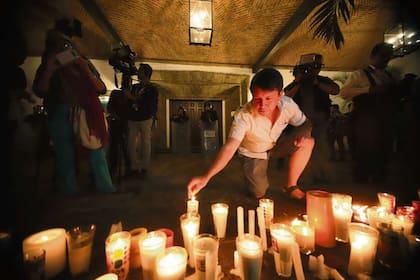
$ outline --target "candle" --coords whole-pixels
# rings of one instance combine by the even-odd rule
[[[263,252],[261,244],[261,239],[257,236],[253,236],[249,234],[244,234],[236,238],[236,245],[238,253],[239,258],[238,263],[240,270],[241,280],[255,280],[260,279],[262,266],[262,262]]]
[[[187,259],[188,254],[184,247],[177,246],[173,246],[167,248],[160,254],[156,258],[156,275],[157,275],[156,279],[163,280],[184,280],[186,271]]]
[[[367,209],[367,213],[368,221],[369,225],[378,228],[381,226],[386,228],[390,227],[392,222],[393,214],[387,211],[384,207],[372,206]]]
[[[402,232],[404,236],[408,237],[411,234],[413,226],[414,226],[414,222],[409,216],[401,215],[395,215],[392,220],[392,230],[398,233],[400,233]]]
[[[378,192],[377,195],[379,202],[380,206],[385,208],[387,212],[392,213],[394,213],[395,209],[396,201],[396,197],[393,195],[389,193],[382,192]]]
[[[157,229],[157,231],[161,231],[165,233],[166,237],[166,244],[165,246],[166,248],[174,246],[173,245],[174,237],[174,233],[171,229],[167,228],[159,228],[161,229]]]
[[[268,229],[273,221],[274,215],[274,201],[271,199],[265,198],[261,198],[259,201],[259,206],[262,207],[263,211],[265,224],[265,228]]]
[[[199,204],[198,200],[195,199],[195,195],[194,197],[193,195],[191,199],[187,201],[187,213],[192,213],[194,214],[199,212]]]
[[[301,221],[297,222],[292,222],[291,227],[295,237],[295,239],[298,245],[300,250],[303,254],[308,255],[315,251],[315,243],[314,228],[305,222]]]
[[[213,222],[215,227],[216,234],[218,238],[224,238],[226,234],[227,219],[229,206],[225,203],[215,203],[211,205],[212,214],[213,218]]]
[[[334,209],[335,231],[336,232],[335,239],[338,241],[346,243],[348,242],[348,223],[351,222],[352,214],[353,212],[351,208],[337,206]]]
[[[30,236],[23,240],[22,246],[24,255],[29,250],[37,248],[41,248],[45,250],[45,270],[46,278],[48,279],[52,278],[62,272],[66,266],[66,233],[65,229],[61,228],[53,228],[36,233]]]
[[[204,233],[198,235],[194,237],[193,242],[194,253],[195,265],[195,275],[197,280],[216,279],[217,274],[218,254],[218,249],[219,245],[217,237],[210,234]]]
[[[374,227],[366,225],[365,224],[356,222],[356,223],[353,222],[348,225],[349,232],[350,248],[350,255],[349,262],[347,271],[349,275],[356,277],[359,273],[364,274],[371,274],[372,272],[375,259],[379,235],[379,231],[374,228]]]
[[[335,247],[336,243],[335,236],[335,225],[332,204],[332,195],[327,192],[319,190],[313,190],[307,192],[306,197],[307,201],[306,206],[309,224],[314,227],[315,231],[315,243],[320,246],[330,248]]]
[[[130,230],[131,237],[130,246],[130,268],[136,269],[141,267],[141,259],[140,255],[139,242],[146,237],[147,233],[147,229],[143,227],[140,227]]]
[[[265,225],[266,227],[264,215],[264,211],[262,207],[260,206],[258,207],[257,208],[257,218],[260,234],[260,235],[262,242],[263,251],[266,251],[267,249],[267,243],[266,230]]]
[[[255,235],[255,210],[248,210],[248,218],[249,234],[251,235]]]
[[[237,222],[238,236],[242,236],[244,233],[244,210],[242,206],[238,206],[237,209]]]
[[[117,274],[119,280],[125,280],[129,272],[130,262],[129,258],[130,254],[131,234],[127,231],[121,231],[112,234],[108,236],[105,242],[105,249],[108,272]]]
[[[274,256],[274,260],[276,271],[279,276],[286,277],[290,277],[292,272],[293,262],[292,255],[293,245],[295,242],[294,234],[291,229],[287,225],[279,223],[273,223],[270,227],[270,232],[272,240],[272,244]]]
[[[299,252],[299,247],[297,243],[295,242],[292,246],[292,258],[294,266],[296,278],[298,280],[303,280],[305,279],[304,275],[303,270],[301,259]]]
[[[116,274],[112,273],[109,273],[102,275],[94,279],[97,280],[118,280],[118,276]]]
[[[146,237],[139,242],[139,246],[141,254],[141,261],[143,280],[154,280],[154,276],[156,273],[156,260],[157,256],[165,251],[166,239],[166,234],[161,231],[152,231],[147,233]]]
[[[197,235],[199,231],[200,221],[200,216],[198,213],[194,214],[190,213],[185,213],[180,216],[180,221],[182,234],[184,243],[184,247],[186,248],[188,255],[188,262],[190,267],[193,268],[195,267],[193,253],[193,249],[192,244],[193,238]]]
[[[90,225],[85,225],[76,227],[72,229],[67,232],[67,242],[69,269],[72,276],[75,276],[87,272],[89,269],[91,258],[92,247],[94,235],[97,227],[93,224]]]
[[[333,208],[340,208],[351,209],[352,207],[352,196],[347,194],[339,193],[332,193],[332,198]]]

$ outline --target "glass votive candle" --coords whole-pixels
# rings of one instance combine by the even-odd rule
[[[214,235],[206,233],[202,233],[195,236],[193,240],[193,252],[195,263],[195,275],[197,280],[217,279],[218,252],[219,244],[218,238]]]
[[[265,227],[267,229],[269,229],[271,224],[273,223],[274,213],[274,201],[271,199],[266,198],[263,198],[259,199],[259,206],[262,207],[264,215]]]
[[[379,201],[379,205],[382,207],[383,207],[390,213],[395,213],[396,199],[395,195],[389,193],[383,192],[378,192],[377,195]]]
[[[221,239],[221,238],[225,238],[226,232],[227,220],[229,208],[228,204],[224,203],[215,203],[211,205],[211,209],[212,213],[214,226],[215,226],[216,236]]]
[[[351,209],[352,207],[352,196],[348,194],[340,193],[332,193],[332,200],[333,208],[340,208]]]
[[[144,227],[139,227],[134,229],[130,230],[131,237],[130,252],[130,268],[135,269],[137,269],[141,267],[141,260],[140,255],[139,242],[146,237],[147,233],[147,229]]]
[[[293,263],[293,247],[295,243],[295,236],[293,230],[288,226],[284,224],[279,223],[275,223],[270,226],[270,233],[272,241],[272,245],[274,257],[275,268],[278,275],[284,277],[290,277],[292,273]]]
[[[188,255],[188,263],[191,268],[195,268],[195,264],[193,254],[193,245],[192,247],[193,238],[198,234],[200,225],[200,215],[197,213],[187,213],[189,212],[182,214],[180,217],[180,222],[183,239],[185,249],[186,248]]]
[[[168,247],[161,253],[156,257],[156,279],[163,280],[181,280],[185,279],[186,268],[187,264],[187,259],[188,255],[186,250],[184,247],[176,246],[171,246],[173,247]]]
[[[164,232],[156,230],[157,231],[152,231],[147,233],[146,237],[139,242],[139,246],[141,254],[141,263],[143,279],[146,280],[154,280],[155,271],[156,265],[156,260],[157,256],[165,251],[166,243],[166,235]]]
[[[107,263],[108,272],[113,273],[117,275],[119,280],[125,280],[128,276],[130,265],[130,259],[129,261],[130,254],[130,250],[131,236],[130,232],[126,231],[120,231],[112,234],[108,236],[105,242],[106,261]]]
[[[292,222],[290,226],[294,234],[296,241],[298,244],[301,253],[308,255],[315,251],[315,237],[314,228],[307,223],[307,222],[300,221],[298,222]]]
[[[260,279],[261,275],[263,256],[263,250],[261,240],[258,236],[246,233],[236,238],[236,246],[238,254],[238,265],[241,277],[242,280],[251,280]]]
[[[376,255],[379,237],[379,231],[373,227],[365,224],[356,222],[353,222],[348,224],[350,247],[350,255],[349,262],[347,270],[348,274],[355,277],[359,274],[366,274],[371,275],[373,269]]]
[[[336,207],[334,209],[335,231],[335,235],[336,233],[335,239],[340,242],[344,242],[344,243],[348,242],[348,223],[350,223],[352,218],[353,211],[351,208],[341,207]]]
[[[393,214],[391,213],[383,207],[379,206],[372,206],[367,209],[367,216],[369,225],[375,228],[383,227],[388,228],[390,228],[392,222]]]

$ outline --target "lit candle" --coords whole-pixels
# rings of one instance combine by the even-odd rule
[[[226,233],[226,231],[227,221],[229,205],[225,203],[215,203],[211,205],[212,214],[213,218],[213,222],[215,227],[216,234],[218,238],[224,238]]]
[[[284,277],[290,277],[292,272],[293,262],[292,255],[293,245],[295,242],[294,234],[288,226],[284,224],[277,223],[273,223],[270,227],[270,232],[272,240],[272,244],[274,256],[275,267],[278,275]]]
[[[268,229],[273,221],[274,215],[274,201],[271,199],[265,198],[263,198],[259,200],[259,206],[262,207],[263,211],[265,224],[265,228]]]
[[[191,199],[187,201],[187,213],[191,213],[196,214],[194,213],[199,213],[199,201],[195,199],[195,195],[194,197],[193,195]]]
[[[139,227],[130,231],[131,236],[130,247],[130,268],[136,269],[141,267],[141,260],[140,255],[139,242],[146,237],[147,233],[147,229],[143,227]]]
[[[177,246],[173,246],[165,249],[163,253],[159,254],[156,258],[156,271],[157,275],[156,279],[163,280],[181,280],[185,279],[186,268],[187,262],[187,257],[188,255],[186,249],[183,247]]]
[[[121,231],[112,234],[108,236],[105,242],[106,261],[107,263],[108,272],[117,274],[119,280],[125,280],[129,272],[130,265],[130,261],[129,259],[130,255],[130,251],[131,235],[128,231]]]
[[[23,240],[22,246],[24,254],[31,249],[40,248],[45,249],[45,268],[46,278],[48,279],[52,278],[60,273],[66,266],[66,230],[62,228],[53,228],[36,233],[30,236]]]
[[[292,222],[291,227],[292,230],[295,236],[295,238],[301,252],[304,254],[308,255],[315,251],[315,243],[314,228],[310,226],[306,222],[300,221],[298,222]]]
[[[261,239],[257,236],[252,236],[248,234],[244,234],[236,238],[236,245],[238,253],[239,258],[238,263],[240,270],[241,280],[249,280],[260,279],[262,266],[262,262],[263,252],[261,244]]]
[[[381,225],[385,227],[390,227],[392,222],[393,214],[387,211],[384,207],[372,206],[367,209],[367,213],[368,221],[369,225],[374,227],[378,229]]]
[[[351,208],[343,207],[336,207],[335,206],[334,211],[335,229],[336,235],[335,237],[337,241],[344,242],[344,243],[348,242],[348,223],[351,222],[352,214],[353,212]]]
[[[166,248],[171,247],[173,246],[174,238],[174,233],[171,229],[167,228],[161,228],[156,230],[161,231],[165,233],[166,237],[166,244],[165,246]]]
[[[139,246],[141,254],[141,261],[143,280],[154,280],[154,278],[156,267],[156,260],[157,256],[165,251],[166,241],[166,234],[161,231],[152,231],[147,233],[146,237],[139,242]]]
[[[398,233],[402,232],[404,236],[408,237],[411,234],[413,226],[414,226],[414,222],[409,216],[401,215],[395,215],[392,220],[392,227],[393,231],[398,232]]]
[[[377,195],[379,202],[380,206],[385,208],[387,212],[392,213],[394,213],[395,209],[396,201],[396,197],[393,195],[389,193],[382,192],[378,192]]]
[[[195,267],[193,253],[193,248],[192,244],[193,238],[197,235],[199,231],[200,221],[200,215],[198,214],[185,213],[180,216],[180,221],[183,239],[184,243],[184,247],[186,248],[188,255],[188,262],[190,267],[193,268]]]
[[[238,206],[237,209],[237,222],[238,236],[242,236],[244,233],[244,208],[242,206]]]
[[[309,224],[314,227],[315,233],[315,243],[320,246],[330,248],[335,247],[336,243],[335,236],[335,226],[333,210],[332,203],[332,194],[325,191],[317,190],[311,190],[306,193],[306,206]]]
[[[94,279],[97,280],[118,280],[118,276],[116,274],[112,273],[109,273],[102,275]]]
[[[219,244],[216,236],[207,233],[203,233],[198,235],[194,237],[193,244],[194,249],[195,269],[195,275],[196,280],[217,279],[218,250]]]
[[[352,207],[352,196],[347,194],[339,193],[332,193],[332,198],[333,208],[340,208],[351,209]]]
[[[84,225],[73,228],[67,232],[67,246],[68,258],[69,270],[72,276],[76,276],[80,274],[85,273],[89,270],[91,260],[91,256],[93,240],[95,233],[97,227],[93,224],[85,226]]]
[[[353,276],[357,276],[359,273],[364,274],[371,274],[372,272],[375,259],[379,235],[379,231],[373,227],[366,225],[362,223],[353,223],[353,222],[348,225],[349,232],[350,248],[350,255],[348,267],[347,271],[349,275]]]

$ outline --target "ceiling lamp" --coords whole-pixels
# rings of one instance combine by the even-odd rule
[[[212,23],[213,12],[212,14],[213,6],[213,0],[190,0],[190,21],[189,34],[190,44],[207,45],[211,45],[213,29]]]

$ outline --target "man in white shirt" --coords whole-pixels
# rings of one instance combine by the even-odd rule
[[[205,175],[192,178],[187,186],[188,196],[194,195],[207,185],[210,179],[223,169],[233,157],[237,150],[242,161],[242,165],[249,191],[257,198],[263,197],[269,186],[267,172],[269,156],[282,132],[289,124],[297,128],[294,143],[295,148],[290,157],[286,182],[283,191],[291,198],[299,200],[305,198],[305,193],[297,186],[298,180],[304,169],[311,155],[315,140],[311,136],[311,126],[310,122],[292,99],[284,95],[283,88],[283,78],[277,70],[270,68],[266,68],[255,74],[251,82],[250,88],[252,95],[252,100],[239,109],[235,114],[228,138]]]

